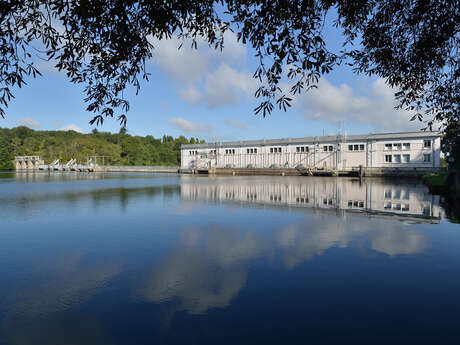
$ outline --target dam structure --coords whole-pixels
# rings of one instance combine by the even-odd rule
[[[416,176],[440,170],[440,142],[442,136],[440,132],[420,131],[416,132],[386,133],[377,133],[361,135],[334,135],[314,137],[242,141],[219,142],[200,144],[187,144],[181,146],[181,172],[209,173],[241,175],[265,174],[270,175],[341,175],[378,176],[393,175]]]

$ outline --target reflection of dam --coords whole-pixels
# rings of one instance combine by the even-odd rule
[[[382,180],[370,180],[360,181],[348,179],[302,178],[292,178],[286,177],[274,179],[258,179],[222,179],[198,181],[190,178],[190,183],[181,182],[181,197],[185,200],[206,200],[218,202],[229,202],[253,204],[266,206],[310,208],[324,211],[329,210],[340,214],[345,213],[359,213],[371,215],[393,216],[406,218],[415,218],[437,222],[440,218],[439,197],[429,194],[428,189],[423,184],[389,182]]]

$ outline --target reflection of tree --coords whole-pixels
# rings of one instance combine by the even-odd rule
[[[161,197],[169,197],[179,194],[180,190],[180,186],[176,185],[163,185],[159,186],[122,188],[102,188],[87,190],[83,190],[79,189],[75,191],[61,191],[57,193],[49,192],[30,193],[20,197],[16,195],[0,195],[0,203],[5,206],[0,208],[0,215],[4,214],[7,215],[13,210],[17,213],[19,208],[23,214],[33,210],[41,208],[45,205],[57,203],[61,205],[77,206],[77,202],[85,202],[89,200],[93,203],[94,208],[101,206],[108,200],[118,200],[122,209],[125,210],[130,199],[142,197],[156,198]]]

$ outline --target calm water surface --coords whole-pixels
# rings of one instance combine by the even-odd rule
[[[445,219],[438,197],[429,194],[424,186],[415,182],[296,177],[207,177],[131,174],[5,174],[0,174],[0,344],[300,344],[460,344],[460,226]]]

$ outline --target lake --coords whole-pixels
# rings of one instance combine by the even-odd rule
[[[460,225],[447,220],[439,196],[431,195],[419,181],[300,177],[212,177],[168,174],[0,173],[0,344],[298,344],[460,344]]]

